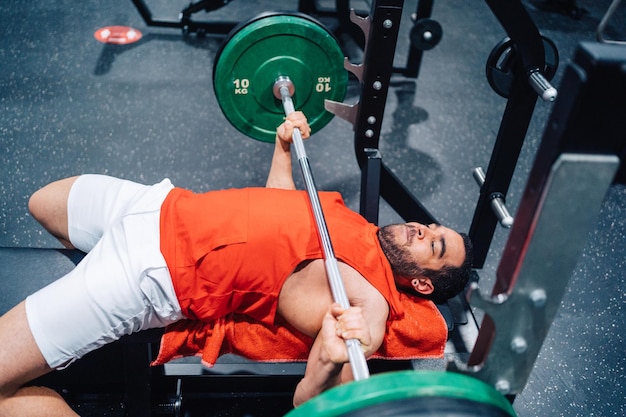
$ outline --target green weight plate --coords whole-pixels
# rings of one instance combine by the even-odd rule
[[[333,115],[324,109],[325,99],[343,102],[347,87],[348,75],[343,65],[344,55],[334,36],[313,18],[302,14],[264,14],[245,22],[233,30],[216,55],[213,72],[213,82],[216,97],[222,111],[231,124],[241,132],[255,139],[268,142],[274,142],[276,128],[285,117],[282,102],[273,95],[273,84],[279,76],[288,76],[296,89],[292,97],[295,109],[304,111],[313,132],[318,131],[332,119]]]
[[[335,417],[351,415],[368,415],[364,410],[370,408],[380,410],[381,404],[388,404],[389,408],[393,408],[393,404],[397,402],[406,407],[406,402],[411,399],[422,400],[430,397],[435,402],[442,398],[447,399],[451,402],[469,401],[476,404],[481,404],[497,411],[494,415],[499,415],[515,417],[516,413],[507,399],[490,386],[470,376],[452,372],[424,371],[402,371],[378,374],[366,379],[349,383],[333,388],[306,402],[288,413],[285,417]]]

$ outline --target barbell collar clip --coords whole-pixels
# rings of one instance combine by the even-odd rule
[[[556,100],[558,93],[556,88],[552,86],[539,69],[534,69],[529,72],[529,82],[534,91],[546,102],[552,102]]]
[[[286,94],[290,97],[294,96],[295,91],[295,87],[293,83],[288,77],[284,76],[279,76],[275,81],[273,88],[273,93],[275,97],[279,100],[283,101],[283,95],[281,92],[281,88],[285,87],[287,90]]]
[[[491,206],[493,211],[502,227],[507,228],[507,229],[512,227],[514,220],[510,214],[506,206],[503,194],[499,193],[492,193],[490,197],[491,199]]]
[[[504,195],[499,192],[493,192],[490,196],[491,207],[493,212],[501,226],[508,229],[512,227],[514,219],[510,214],[506,206]],[[477,167],[472,172],[474,178],[479,187],[483,186],[485,182],[485,174],[481,167]]]

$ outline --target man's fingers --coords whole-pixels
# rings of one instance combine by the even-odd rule
[[[291,123],[291,128],[299,128],[302,138],[305,139],[309,137],[311,132],[311,129],[307,122],[307,119],[301,111],[296,111],[287,116],[286,122],[287,121]],[[287,133],[293,133],[291,131]]]
[[[369,331],[360,307],[354,307],[344,310],[339,305],[334,305],[331,309],[331,314],[336,318],[335,329],[337,336],[347,340],[348,339],[356,339],[360,340],[362,344],[368,345],[371,343]]]

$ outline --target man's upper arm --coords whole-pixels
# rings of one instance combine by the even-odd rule
[[[389,306],[383,295],[358,272],[344,263],[340,263],[340,270],[346,287],[351,305],[361,307],[365,320],[368,325],[371,339],[371,346],[366,350],[366,355],[370,356],[378,350],[382,344],[386,331],[387,319],[389,312]]]

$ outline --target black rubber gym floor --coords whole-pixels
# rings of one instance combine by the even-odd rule
[[[168,176],[175,185],[201,192],[209,189],[263,185],[273,146],[246,138],[228,123],[215,100],[212,84],[213,58],[224,37],[215,35],[183,35],[180,29],[147,27],[130,0],[42,1],[31,3],[3,0],[0,9],[0,248],[59,248],[58,242],[45,234],[27,212],[27,199],[33,191],[52,180],[82,173],[104,173],[150,184]],[[483,1],[448,0],[435,2],[432,15],[443,27],[443,39],[434,49],[425,52],[418,79],[393,76],[379,145],[385,162],[439,221],[464,232],[469,229],[479,190],[470,172],[475,166],[487,167],[506,101],[492,91],[485,78],[485,62],[491,50],[506,35]],[[520,417],[543,416],[620,416],[626,414],[625,282],[626,252],[626,187],[617,184],[609,190],[600,215],[524,392],[515,399],[514,406]],[[352,126],[336,117],[306,145],[319,189],[342,191],[349,206],[358,211],[360,172],[354,155]],[[580,41],[595,41],[596,28],[612,1],[608,0],[578,0],[578,14],[545,10],[544,5],[574,2],[537,0],[524,2],[541,33],[555,42],[562,62],[552,83],[558,86],[566,64]],[[510,211],[515,212],[552,104],[538,101],[507,198]],[[219,10],[195,17],[199,20],[244,21],[263,11],[276,10],[277,2],[236,0]],[[94,31],[108,25],[131,25],[144,33],[141,41],[128,45],[106,45],[94,39]],[[481,289],[489,293],[508,230],[497,229],[485,267],[479,271]],[[417,0],[405,1],[403,22],[395,56],[399,66],[406,62],[409,45],[410,13],[415,11]],[[207,415],[256,416],[274,403],[247,399],[236,406]],[[176,20],[187,2],[157,0],[149,3],[154,16]],[[613,39],[626,39],[626,5],[621,5],[604,33]],[[19,287],[21,277],[32,273],[27,264],[1,266],[0,279]],[[381,201],[380,224],[402,220],[385,202]],[[109,410],[99,408],[92,415],[113,415],[123,412],[114,400]],[[352,80],[345,102],[355,102],[359,95],[359,85]],[[297,1],[279,3],[282,10],[297,10]],[[352,2],[356,10],[369,10],[369,2]],[[340,37],[346,50],[356,51],[349,38]],[[82,399],[82,411],[91,408],[89,399]],[[358,50],[350,58],[358,63]],[[0,313],[12,306],[0,305]],[[43,267],[34,273],[48,273]]]

